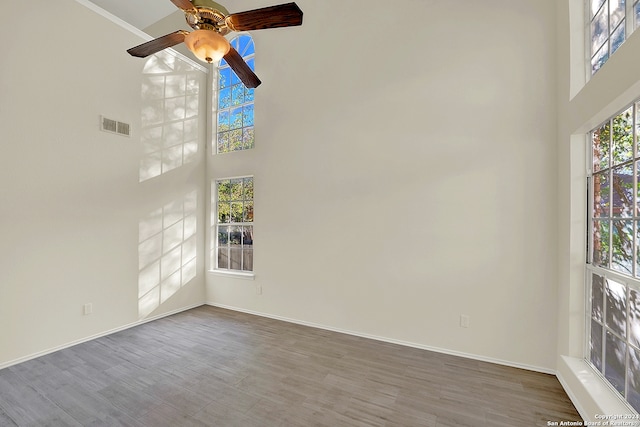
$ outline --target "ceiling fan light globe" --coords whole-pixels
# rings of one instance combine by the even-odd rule
[[[184,42],[190,51],[201,61],[210,63],[219,61],[230,51],[230,45],[226,38],[211,30],[197,30],[186,35]]]

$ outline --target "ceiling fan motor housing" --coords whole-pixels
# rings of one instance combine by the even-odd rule
[[[191,2],[197,11],[197,13],[189,13],[189,11],[185,11],[185,17],[187,22],[190,27],[196,30],[212,30],[224,35],[230,32],[230,31],[225,22],[225,18],[229,13],[226,8],[219,4],[210,0],[191,0]]]

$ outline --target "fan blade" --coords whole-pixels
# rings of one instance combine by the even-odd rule
[[[263,29],[293,26],[298,26],[302,24],[303,13],[296,3],[289,3],[229,15],[225,20],[228,27],[235,31],[243,31]]]
[[[196,11],[196,10],[193,4],[188,0],[171,0],[172,3],[176,6],[184,11],[191,10]]]
[[[173,33],[168,34],[150,41],[126,50],[130,55],[143,58],[158,52],[169,47],[176,45],[184,41],[186,34],[189,34],[185,31],[180,30]]]
[[[224,60],[228,63],[230,67],[247,88],[255,88],[261,84],[261,81],[235,49],[231,47],[228,53],[224,56]]]

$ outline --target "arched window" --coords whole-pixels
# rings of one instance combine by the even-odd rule
[[[216,136],[216,153],[222,153],[244,150],[253,148],[255,140],[254,127],[254,89],[246,88],[223,58],[219,64],[217,84],[217,102],[216,109],[217,115]],[[255,51],[253,39],[247,34],[241,34],[229,42],[235,48],[247,63],[251,69],[255,71]]]

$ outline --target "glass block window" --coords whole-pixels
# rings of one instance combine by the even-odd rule
[[[242,178],[224,179],[215,181],[213,188],[215,192],[212,198],[215,202],[214,233],[216,237],[212,257],[212,262],[217,270],[224,270],[246,272],[253,272],[253,235],[254,207],[254,182],[253,177],[240,177]]]
[[[254,89],[246,88],[224,59],[219,64],[217,84],[216,127],[216,153],[225,153],[250,149],[254,148],[255,139],[254,128]],[[255,49],[253,40],[249,34],[242,34],[230,41],[231,46],[235,48],[247,63],[251,69],[255,71]]]

